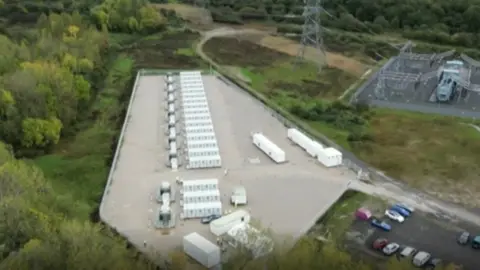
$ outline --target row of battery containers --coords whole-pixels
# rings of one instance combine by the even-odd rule
[[[215,140],[209,140],[205,141],[200,141],[186,142],[185,144],[188,149],[201,149],[214,148],[218,148],[217,141]]]
[[[220,192],[217,188],[216,190],[195,191],[188,192],[184,192],[183,197],[183,202],[186,203],[204,203],[211,202],[220,201],[221,197],[220,196]]]
[[[211,148],[196,148],[188,149],[188,158],[197,157],[206,157],[219,156],[220,154],[218,147],[213,147]]]
[[[219,188],[219,183],[218,179],[212,178],[213,179],[209,179],[189,180],[184,180],[182,184],[182,190],[184,193],[188,192],[205,191],[218,190]]]

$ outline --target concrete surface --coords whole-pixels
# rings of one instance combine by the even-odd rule
[[[185,170],[181,167],[176,173],[166,166],[167,155],[165,131],[164,76],[141,76],[128,119],[123,143],[120,148],[116,169],[113,173],[110,189],[103,201],[104,221],[128,238],[135,246],[161,252],[169,251],[181,245],[181,238],[190,232],[195,231],[214,241],[213,236],[209,233],[208,226],[200,224],[199,220],[178,221],[175,229],[163,232],[154,229],[152,221],[159,206],[155,201],[155,192],[162,181],[169,181],[174,185],[176,176],[185,179],[219,178],[225,211],[229,208],[228,197],[234,186],[241,184],[246,187],[249,201],[248,210],[252,212],[252,217],[278,234],[299,237],[345,192],[349,179],[354,179],[354,174],[344,169],[327,169],[317,164],[299,148],[292,145],[286,137],[286,128],[258,102],[239,89],[234,88],[212,76],[204,76],[204,83],[216,134],[222,157],[223,169]],[[250,133],[254,131],[260,131],[286,151],[288,162],[279,166],[274,163],[251,143]],[[171,207],[178,216],[180,212],[180,205],[176,201]],[[228,167],[228,175],[223,174]]]
[[[392,231],[387,232],[375,229],[366,222],[357,221],[351,229],[365,236],[365,243],[358,242],[356,249],[361,248],[367,254],[380,259],[387,259],[380,252],[374,251],[371,248],[374,241],[379,238],[387,238],[390,242],[394,242],[398,243],[402,246],[410,246],[422,251],[430,252],[433,258],[439,258],[447,263],[452,262],[456,264],[463,265],[465,270],[475,270],[480,268],[480,263],[477,250],[472,249],[470,245],[462,246],[456,243],[456,238],[462,230],[467,230],[473,235],[480,234],[480,227],[466,224],[462,224],[458,226],[453,226],[440,219],[426,216],[421,213],[415,213],[412,217],[408,218],[403,224],[388,221],[393,227]],[[350,248],[354,244],[350,242]]]

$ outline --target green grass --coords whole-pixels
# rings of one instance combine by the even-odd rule
[[[480,182],[477,181],[480,169],[478,162],[480,158],[480,133],[464,123],[474,123],[479,122],[458,118],[383,109],[372,109],[363,128],[372,136],[372,141],[350,142],[346,139],[353,132],[350,126],[340,127],[320,121],[303,122],[309,124],[311,128],[328,137],[363,160],[389,175],[438,196],[473,206],[480,205]],[[249,86],[263,98],[268,99],[267,103],[273,104],[288,112],[295,105],[304,107],[316,100],[327,101],[336,100],[352,83],[348,76],[335,69],[325,69],[318,75],[315,67],[312,63],[292,68],[292,58],[248,42],[234,39],[219,39],[213,43],[207,42],[205,51],[213,60],[221,65],[237,66],[241,76],[248,78]]]
[[[194,48],[180,48],[178,49],[177,49],[175,53],[176,55],[180,55],[194,57],[196,55],[193,49]]]
[[[59,155],[46,155],[38,158],[34,160],[35,165],[41,168],[47,178],[50,182],[57,194],[69,201],[72,205],[67,209],[63,209],[68,216],[74,217],[83,220],[88,220],[90,215],[98,205],[99,199],[103,191],[105,180],[108,174],[108,169],[104,160],[100,160],[96,157],[87,157],[74,159],[70,159]]]
[[[350,190],[347,190],[341,197],[317,222],[308,235],[315,237],[321,236],[336,243],[341,243],[346,233],[350,228],[355,219],[354,213],[359,208],[363,206],[374,198],[362,193]]]

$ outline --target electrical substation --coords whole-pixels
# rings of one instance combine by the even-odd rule
[[[376,106],[389,108],[463,117],[480,117],[480,62],[463,53],[459,54],[453,50],[441,53],[427,54],[413,53],[414,44],[410,41],[403,46],[398,55],[389,59],[387,63],[356,91],[351,100],[352,103],[365,103]]]

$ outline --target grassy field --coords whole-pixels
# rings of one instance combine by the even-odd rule
[[[478,164],[480,157],[480,133],[465,123],[465,119],[399,111],[371,108],[362,125],[371,138],[361,142],[349,140],[352,131],[349,125],[337,125],[324,121],[308,121],[311,126],[329,137],[364,160],[390,175],[442,198],[474,206],[480,205],[480,184],[477,180],[480,172]],[[292,58],[284,54],[261,47],[244,40],[221,38],[208,41],[203,50],[219,64],[237,67],[243,78],[259,91],[289,111],[294,105],[305,106],[314,101],[330,101],[338,98],[355,80],[339,70],[326,68],[318,76],[314,66],[307,64],[292,69]]]

